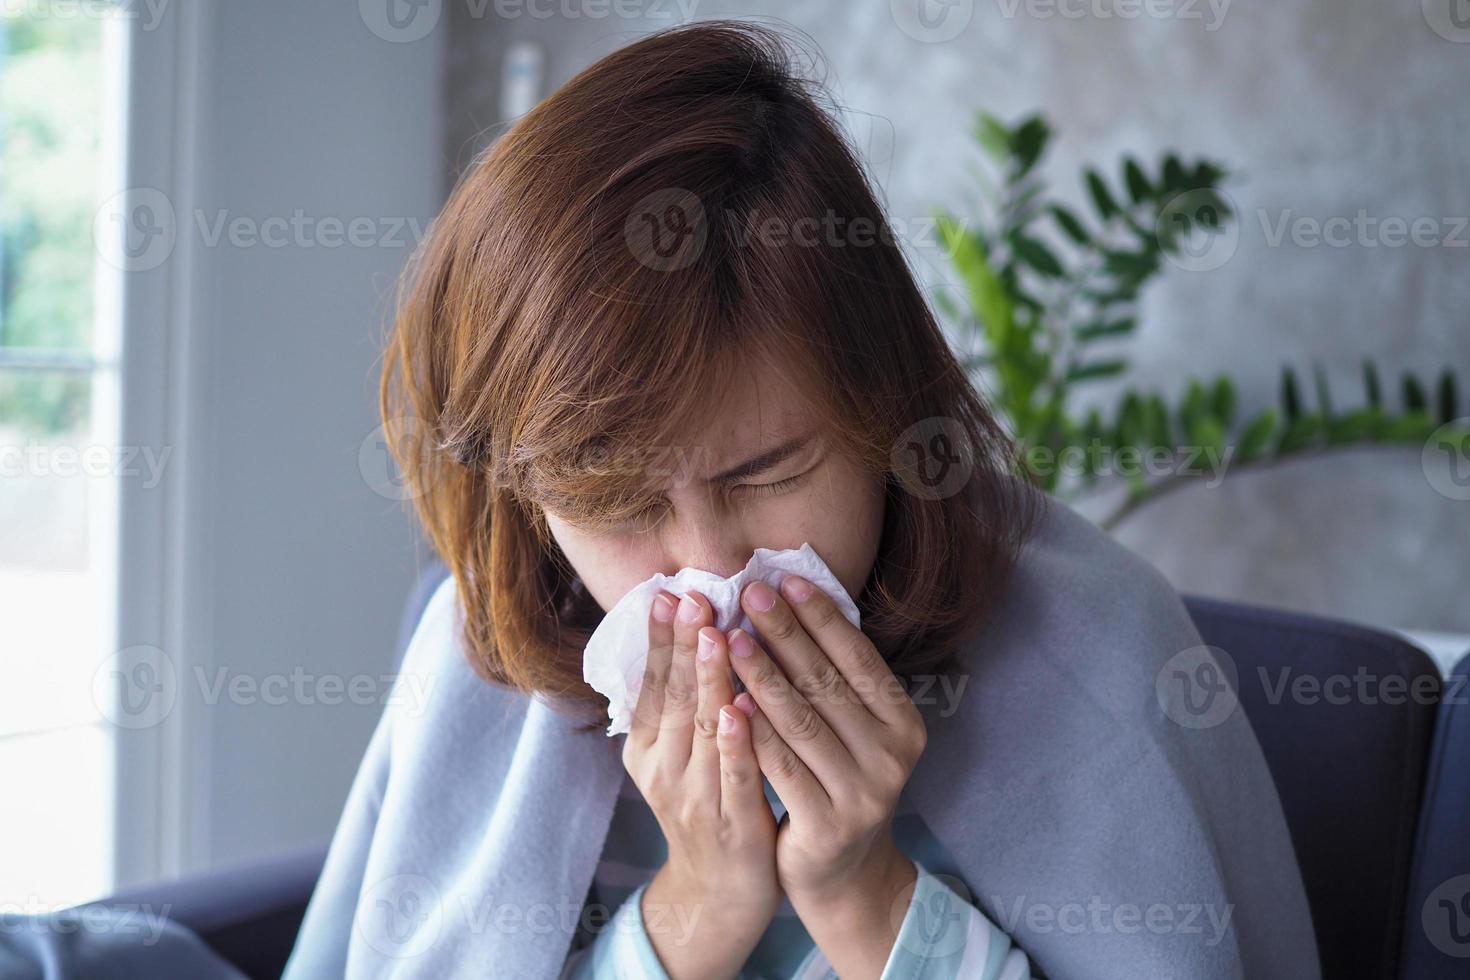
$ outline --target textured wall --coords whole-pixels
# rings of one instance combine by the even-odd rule
[[[1134,383],[1176,394],[1188,376],[1228,372],[1238,380],[1245,412],[1274,403],[1281,364],[1325,366],[1341,406],[1360,397],[1359,361],[1370,355],[1393,377],[1405,368],[1428,374],[1449,363],[1470,380],[1470,234],[1459,225],[1470,210],[1470,102],[1456,96],[1470,83],[1470,30],[1457,32],[1433,0],[1236,0],[991,0],[932,7],[951,15],[930,33],[898,18],[884,0],[804,0],[720,5],[632,0],[613,9],[642,11],[642,17],[597,16],[608,4],[449,5],[448,158],[461,168],[496,129],[499,55],[509,41],[531,37],[546,46],[551,86],[602,54],[693,9],[696,16],[779,19],[807,33],[826,59],[825,75],[898,223],[915,230],[937,204],[965,213],[974,199],[976,151],[967,134],[974,109],[983,106],[1006,118],[1042,110],[1060,132],[1044,170],[1058,191],[1079,200],[1079,164],[1095,160],[1112,171],[1124,150],[1150,161],[1168,148],[1225,161],[1238,176],[1229,189],[1242,214],[1238,246],[1227,262],[1208,273],[1173,269],[1151,292],[1134,347]],[[1470,563],[1470,504],[1435,491],[1416,448],[1366,449],[1229,475],[1219,488],[1190,487],[1136,513],[1116,533],[1186,590],[1325,612],[1379,624],[1470,631],[1464,587]],[[1431,218],[1436,245],[1390,244],[1374,230],[1341,246],[1272,239],[1280,221],[1354,219],[1362,210],[1371,220]],[[909,248],[916,271],[929,284],[949,274],[934,244],[919,234]]]

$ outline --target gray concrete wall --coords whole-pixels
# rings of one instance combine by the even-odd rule
[[[1437,0],[1278,0],[1139,2],[1124,0],[994,0],[949,5],[954,17],[931,34],[899,18],[883,0],[809,0],[716,4],[693,1],[695,16],[775,18],[807,33],[827,59],[827,79],[896,219],[914,227],[938,205],[966,214],[977,194],[970,172],[979,156],[968,135],[974,110],[984,107],[1006,118],[1041,110],[1060,132],[1043,172],[1060,192],[1080,203],[1080,166],[1094,161],[1113,171],[1125,150],[1151,161],[1170,148],[1219,159],[1238,175],[1229,189],[1243,217],[1238,245],[1228,261],[1210,272],[1171,270],[1147,297],[1130,383],[1177,395],[1189,376],[1233,375],[1247,412],[1275,403],[1281,365],[1325,366],[1341,405],[1360,397],[1359,364],[1371,356],[1392,376],[1408,368],[1425,375],[1451,364],[1470,380],[1470,235],[1455,217],[1470,214],[1470,102],[1457,97],[1470,79],[1470,31],[1456,31]],[[1470,503],[1445,496],[1427,477],[1417,448],[1371,448],[1229,475],[1218,488],[1190,487],[1138,512],[1117,530],[1118,537],[1158,565],[1181,589],[1328,613],[1377,624],[1470,631],[1464,585],[1470,551]],[[499,59],[509,42],[531,38],[545,46],[552,87],[605,52],[678,19],[688,4],[634,0],[624,4],[526,3],[448,6],[447,157],[461,168],[496,130]],[[1374,232],[1342,247],[1271,238],[1279,221],[1353,219],[1362,210],[1371,220],[1431,218],[1442,244],[1392,246]],[[952,277],[935,245],[916,239],[909,248],[915,270],[931,286]],[[609,9],[640,12],[636,17],[605,16]]]

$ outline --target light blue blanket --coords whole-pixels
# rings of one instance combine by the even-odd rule
[[[955,864],[933,870],[966,887],[976,904],[1027,953],[1036,972],[1054,980],[1317,980],[1320,976],[1309,910],[1282,811],[1258,744],[1240,707],[1201,726],[1161,695],[1181,661],[1197,669],[1201,640],[1176,593],[1155,569],[1060,503],[1050,500],[993,622],[968,655],[968,669],[952,686],[913,690],[928,727],[928,744],[899,809],[920,816]],[[471,671],[456,640],[459,610],[452,578],[435,593],[406,654],[404,668],[429,695],[388,705],[362,761],[287,970],[287,980],[339,977],[555,977],[562,968],[606,835],[622,775],[620,737],[580,733],[545,701],[487,685]]]

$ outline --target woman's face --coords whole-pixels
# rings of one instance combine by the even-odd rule
[[[664,503],[627,526],[589,532],[547,511],[548,528],[592,596],[606,612],[635,585],[660,572],[670,575],[689,565],[725,578],[743,569],[757,547],[788,550],[807,541],[856,600],[875,561],[883,521],[884,485],[882,478],[857,467],[827,447],[788,383],[776,376],[763,375],[770,380],[759,393],[751,386],[736,383],[732,397],[722,402],[711,424],[689,445],[672,449],[660,469]]]

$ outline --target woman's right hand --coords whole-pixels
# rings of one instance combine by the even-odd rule
[[[782,900],[775,864],[776,823],[753,750],[747,710],[734,706],[733,678],[725,636],[713,626],[713,611],[704,596],[689,592],[683,599],[661,591],[650,608],[648,661],[630,729],[622,751],[623,762],[656,817],[668,844],[668,858],[644,891],[641,909],[647,933],[669,977],[736,977]]]

